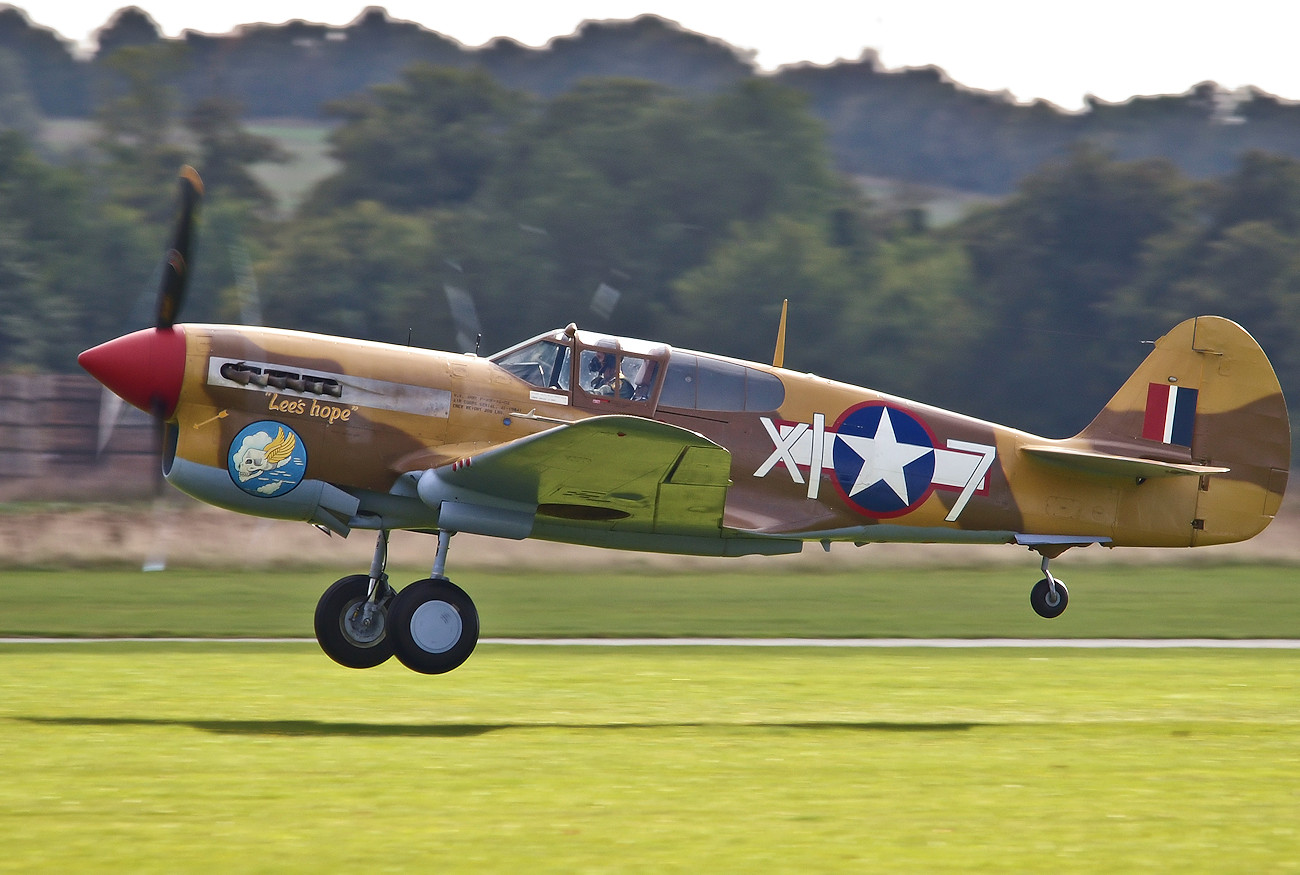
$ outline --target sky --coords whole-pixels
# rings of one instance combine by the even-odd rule
[[[1300,4],[1287,0],[1236,0],[1232,2],[1144,0],[806,0],[780,2],[729,0],[463,0],[451,4],[424,0],[389,0],[378,3],[395,19],[413,21],[471,47],[505,35],[531,47],[574,32],[583,20],[628,19],[651,12],[751,53],[762,70],[800,62],[827,64],[873,51],[887,69],[935,65],[964,86],[1008,94],[1023,102],[1043,98],[1065,109],[1080,109],[1086,95],[1120,103],[1134,95],[1181,94],[1200,82],[1214,81],[1230,90],[1251,85],[1284,98],[1300,99],[1300,65],[1294,62],[1294,44],[1300,29]],[[199,4],[177,0],[135,0],[170,37],[187,30],[224,34],[240,24],[302,20],[344,26],[362,14],[366,0],[230,0]],[[93,45],[93,35],[127,0],[16,0],[32,21],[84,45]]]

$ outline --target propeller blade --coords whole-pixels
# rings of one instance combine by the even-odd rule
[[[189,276],[190,246],[194,212],[203,193],[203,183],[196,170],[186,164],[179,173],[180,193],[180,210],[170,246],[165,256],[156,309],[155,327],[159,329],[170,329],[175,322],[183,299]]]
[[[125,402],[105,386],[101,393],[97,434],[97,446],[96,457],[101,456],[117,425],[122,412],[125,408]]]
[[[476,336],[481,338],[481,329],[473,297],[466,290],[444,283],[444,290],[457,334],[456,339],[458,350],[464,352],[477,351]]]
[[[260,294],[248,248],[242,241],[237,240],[229,246],[231,264],[236,276],[239,293],[240,319],[243,324],[261,326],[263,322]]]
[[[142,563],[141,570],[145,572],[165,571],[166,569],[173,526],[173,514],[165,493],[156,494],[152,505],[151,518],[152,533],[147,556]]]

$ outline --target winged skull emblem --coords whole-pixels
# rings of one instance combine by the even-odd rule
[[[277,430],[277,434],[274,439],[266,432],[258,432],[246,438],[234,457],[234,467],[241,484],[282,466],[288,462],[296,445],[296,438],[292,433],[286,434],[282,428]]]

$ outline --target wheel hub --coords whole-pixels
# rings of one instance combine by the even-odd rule
[[[342,614],[342,630],[347,637],[359,646],[368,646],[374,644],[384,637],[386,626],[384,613],[374,604],[364,599],[351,606]]]
[[[411,639],[423,650],[430,653],[443,653],[453,648],[461,638],[463,627],[461,616],[454,606],[445,601],[431,600],[420,605],[414,612],[410,622]]]

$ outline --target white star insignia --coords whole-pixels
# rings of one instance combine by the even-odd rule
[[[884,482],[906,507],[913,503],[907,487],[904,468],[909,464],[933,452],[931,447],[899,442],[896,437],[889,408],[883,408],[875,436],[869,437],[839,433],[838,438],[846,444],[864,461],[855,482],[848,492],[851,497],[878,483]]]

